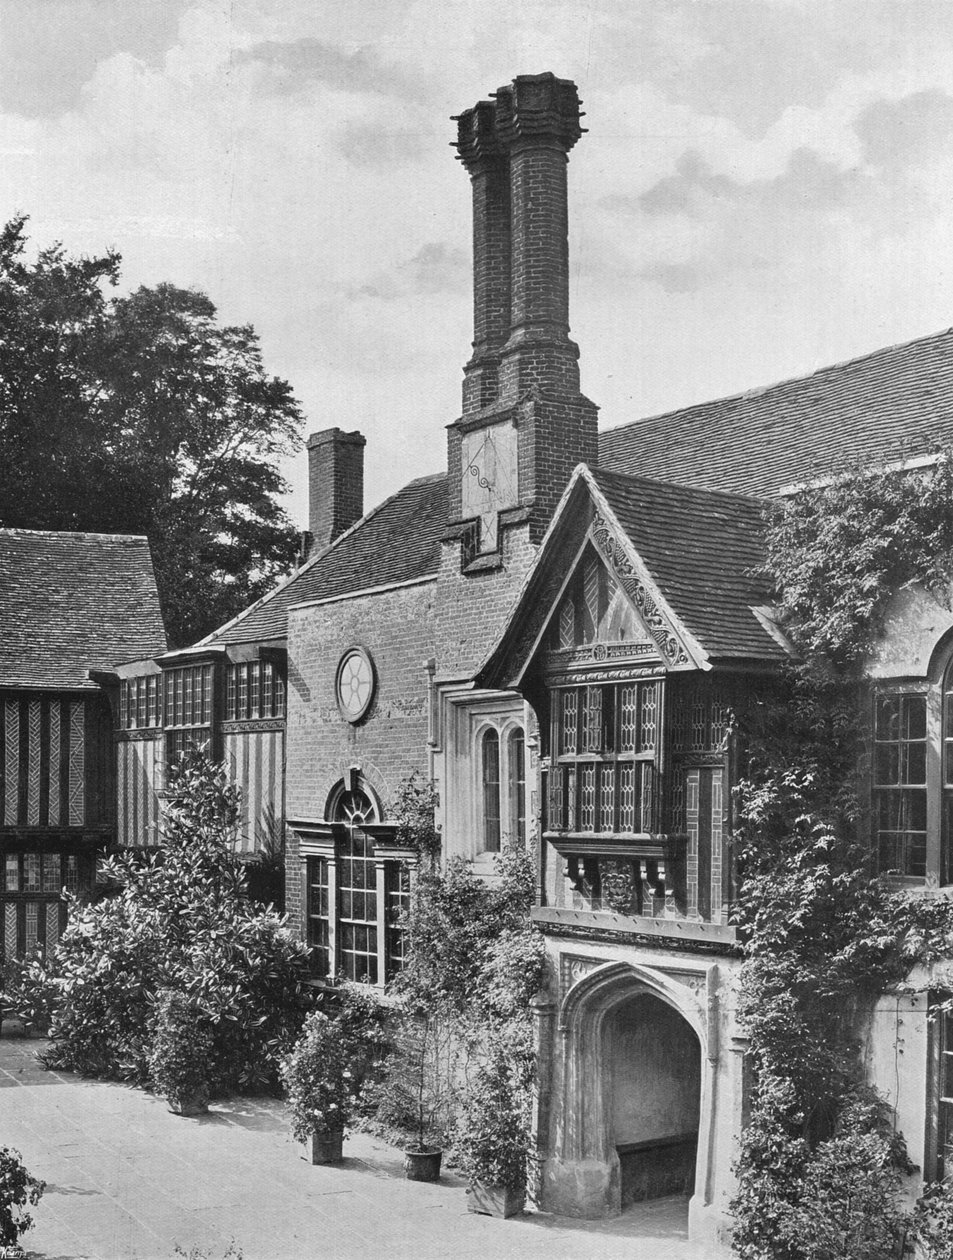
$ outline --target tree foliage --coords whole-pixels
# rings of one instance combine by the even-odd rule
[[[146,534],[150,539],[167,628],[173,646],[195,640],[263,594],[294,560],[296,532],[276,499],[286,488],[276,462],[298,446],[301,414],[288,383],[265,373],[258,338],[251,326],[220,326],[213,303],[203,293],[166,284],[107,299],[106,290],[119,282],[120,257],[113,251],[97,258],[71,258],[60,244],[40,251],[34,263],[26,261],[25,217],[12,219],[0,233],[0,523],[8,527]]]
[[[828,487],[804,492],[776,507],[767,535],[768,571],[775,582],[780,616],[800,658],[779,680],[775,692],[739,718],[748,768],[738,796],[740,827],[735,839],[744,881],[736,915],[745,950],[739,999],[756,1085],[751,1121],[742,1137],[734,1246],[744,1260],[826,1260],[827,1256],[874,1260],[902,1256],[914,1226],[897,1201],[903,1173],[911,1170],[901,1141],[890,1132],[883,1106],[864,1089],[859,1050],[864,1018],[881,992],[902,980],[914,963],[941,952],[952,940],[953,901],[897,894],[872,870],[867,839],[861,834],[857,774],[866,749],[868,694],[863,664],[878,640],[891,599],[904,586],[916,581],[946,599],[953,553],[953,463],[944,458],[926,475],[868,472],[845,476]]]
[[[239,813],[239,792],[200,752],[191,751],[170,769],[169,797],[165,804],[162,846],[155,850],[115,857],[106,862],[105,873],[119,891],[92,905],[76,906],[49,967],[58,999],[46,1061],[51,1066],[146,1084],[153,1082],[150,1049],[156,1033],[160,994],[170,990],[184,997],[212,1033],[207,1082],[213,1092],[274,1086],[280,1060],[299,1032],[303,1016],[308,952],[274,913],[248,901],[241,863],[233,851]]]
[[[23,1163],[19,1152],[7,1147],[0,1147],[0,1246],[17,1254],[19,1236],[29,1230],[33,1223],[32,1217],[27,1210],[27,1206],[35,1206],[46,1189],[46,1184],[29,1173]]]

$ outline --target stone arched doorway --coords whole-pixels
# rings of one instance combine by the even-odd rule
[[[603,1025],[603,1050],[609,1145],[614,1148],[620,1162],[620,1206],[623,1210],[632,1203],[674,1194],[691,1194],[694,1189],[700,1109],[701,1059],[699,1040],[685,1019],[675,1008],[650,992],[637,992],[610,1010]]]
[[[707,1177],[708,1133],[712,1118],[712,1070],[708,1057],[704,1009],[692,989],[647,967],[612,962],[595,969],[571,988],[561,1004],[554,1038],[549,1153],[542,1168],[542,1207],[555,1212],[587,1217],[615,1215],[630,1203],[671,1194],[704,1194]]]

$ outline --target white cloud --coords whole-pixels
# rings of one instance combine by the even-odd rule
[[[450,117],[516,74],[549,69],[578,81],[590,129],[570,163],[573,321],[585,383],[609,422],[780,376],[951,323],[953,169],[948,97],[953,97],[953,7],[946,3],[641,0],[409,0],[368,0],[346,6],[329,0],[197,0],[182,4],[178,23],[144,31],[118,21],[114,43],[85,41],[64,87],[43,101],[8,84],[0,124],[0,212],[27,211],[37,240],[61,239],[77,253],[120,248],[129,285],[167,280],[204,287],[227,319],[253,322],[262,334],[268,366],[292,380],[315,428],[331,423],[367,432],[369,495],[377,499],[404,478],[441,467],[443,426],[457,411],[461,365],[469,353],[469,197],[465,173],[452,159]],[[41,74],[45,45],[23,34]],[[100,21],[119,0],[97,0]]]

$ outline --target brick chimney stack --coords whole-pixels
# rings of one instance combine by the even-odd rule
[[[493,403],[499,395],[499,352],[510,333],[511,277],[511,243],[509,165],[508,157],[496,135],[495,108],[491,102],[485,101],[457,116],[458,130],[457,148],[459,157],[471,176],[473,211],[473,290],[474,324],[473,355],[464,370],[463,413],[468,415]]]
[[[532,543],[540,539],[576,463],[597,461],[597,407],[580,392],[578,349],[569,336],[569,281],[567,177],[568,154],[583,132],[577,85],[546,73],[520,76],[457,117],[456,154],[471,176],[473,202],[474,328],[473,353],[464,370],[462,416],[448,427],[449,523],[471,539],[460,551],[467,569],[467,546],[485,558],[491,551],[502,560],[506,531],[527,522]]]
[[[575,83],[548,74],[521,76],[495,93],[497,138],[509,155],[511,211],[511,308],[509,337],[502,352],[501,395],[520,396],[528,387],[565,394],[579,393],[578,348],[569,338],[569,278],[567,176],[568,153],[582,134],[580,103]]]
[[[309,465],[309,531],[311,535],[311,555],[324,548],[363,515],[363,473],[365,438],[359,431],[345,432],[337,427],[311,434],[307,442]]]

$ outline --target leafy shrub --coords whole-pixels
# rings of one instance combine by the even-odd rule
[[[902,1255],[914,1224],[898,1205],[901,1179],[911,1166],[885,1125],[883,1105],[857,1088],[864,1075],[858,1052],[865,1016],[879,993],[902,980],[912,965],[948,948],[953,920],[953,901],[897,895],[873,873],[856,787],[867,731],[870,690],[863,663],[878,641],[891,597],[909,582],[920,582],[948,602],[953,535],[953,462],[947,455],[925,476],[870,472],[839,477],[832,485],[793,496],[774,507],[767,537],[767,571],[775,584],[779,614],[799,659],[737,719],[746,750],[746,777],[737,794],[740,832],[733,838],[743,879],[736,915],[745,953],[738,1003],[757,1083],[737,1170],[735,1249],[746,1260],[822,1260],[835,1255],[873,1260]]]
[[[37,1205],[45,1189],[45,1183],[28,1173],[18,1152],[10,1148],[0,1146],[0,1245],[11,1248],[16,1247],[19,1236],[31,1228],[33,1221],[25,1207]]]
[[[734,1237],[735,1250],[747,1260],[900,1260],[906,1252],[911,1223],[899,1200],[903,1175],[913,1171],[903,1143],[888,1127],[885,1107],[871,1090],[855,1091],[838,1101],[838,1114],[832,1134],[812,1148],[804,1137],[792,1133],[792,1106],[795,1093],[789,1083],[774,1083],[766,1092],[775,1105],[773,1111],[763,1104],[743,1140],[744,1150],[736,1209],[739,1220]]]
[[[405,1003],[397,1015],[393,1044],[387,1062],[384,1080],[374,1094],[377,1121],[417,1151],[443,1149],[449,1144],[457,1113],[457,1100],[466,1069],[470,1037],[444,1010],[413,1008]]]
[[[26,1034],[45,1035],[49,1029],[56,1006],[57,991],[51,976],[50,964],[44,955],[37,953],[22,959],[12,958],[4,961],[0,975],[0,1023],[9,1016],[21,1020]]]
[[[292,1132],[297,1141],[305,1141],[313,1135],[322,1136],[344,1131],[351,1121],[353,1102],[353,1081],[347,1049],[340,1029],[323,1012],[315,1011],[307,1019],[302,1037],[281,1064],[281,1078],[290,1112]]]
[[[527,1163],[531,1146],[531,1122],[532,1088],[535,1067],[531,1029],[528,1025],[510,1023],[493,1030],[484,1051],[484,1057],[466,1092],[463,1113],[456,1135],[456,1148],[470,1184],[480,1182],[486,1185],[501,1186],[518,1193],[525,1192],[527,1181]]]
[[[530,1002],[545,980],[545,951],[541,937],[527,922],[536,887],[532,858],[522,850],[510,849],[500,855],[494,883],[477,878],[463,859],[451,859],[443,870],[433,867],[419,870],[405,923],[409,947],[408,962],[396,982],[402,1013],[377,1116],[390,1130],[401,1129],[419,1145],[458,1145],[466,1132],[471,1159],[502,1160],[505,1134],[524,1153],[518,1159],[525,1165],[525,1105],[535,1069]],[[490,1133],[494,1146],[479,1154],[478,1131]],[[499,1053],[504,1044],[519,1060],[505,1067]],[[486,1129],[492,1107],[505,1108]]]
[[[440,829],[435,820],[435,812],[440,800],[432,782],[424,780],[418,771],[414,772],[400,785],[389,812],[396,823],[395,840],[416,854],[424,867],[433,867],[439,854],[441,845]]]
[[[464,858],[451,858],[444,870],[426,869],[418,871],[410,909],[405,921],[409,958],[397,981],[397,987],[412,1004],[431,1010],[439,1008],[463,1016],[481,1001],[481,986],[489,950],[503,933],[525,931],[534,893],[534,875],[531,858],[524,851],[507,849],[498,859],[499,880],[493,885],[475,876]]]
[[[290,1111],[292,1132],[297,1140],[305,1141],[312,1135],[324,1136],[348,1128],[360,1107],[364,1090],[379,1078],[382,1064],[390,1048],[386,1027],[390,1014],[389,1006],[375,991],[359,985],[344,985],[336,997],[336,1009],[332,1016],[317,1010],[308,1017],[301,1036],[291,1051],[282,1059],[280,1073]]]
[[[163,990],[158,995],[149,1065],[153,1086],[175,1106],[192,1100],[207,1101],[213,1045],[213,1038],[207,1017],[194,1001],[173,990]]]
[[[276,914],[251,903],[245,894],[243,867],[233,850],[239,812],[239,792],[201,752],[191,750],[171,769],[163,822],[163,843],[159,849],[113,858],[105,870],[118,889],[113,897],[75,910],[60,943],[52,972],[58,1000],[46,1062],[51,1066],[146,1084],[151,1081],[150,1050],[156,994],[166,988],[184,994],[206,1015],[213,1036],[208,1079],[212,1092],[276,1086],[279,1061],[299,1032],[305,1009],[307,953]]]
[[[953,1182],[946,1180],[930,1183],[917,1203],[912,1222],[912,1235],[917,1244],[917,1253],[921,1260],[953,1260]]]

